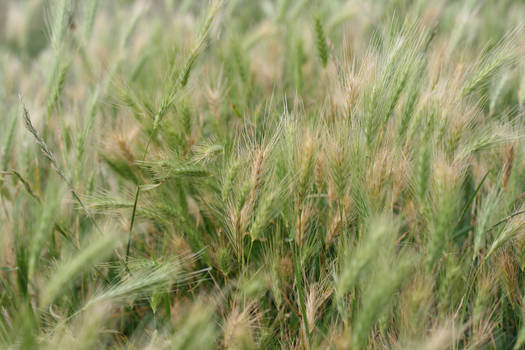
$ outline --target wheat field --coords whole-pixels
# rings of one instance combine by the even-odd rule
[[[525,349],[525,0],[0,0],[0,349],[413,349]]]

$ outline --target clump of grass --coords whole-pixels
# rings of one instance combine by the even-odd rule
[[[113,304],[118,302],[131,301],[142,298],[160,290],[165,291],[169,291],[174,285],[181,283],[195,275],[201,275],[205,270],[186,273],[183,270],[183,261],[160,262],[154,263],[149,260],[139,261],[129,261],[130,274],[121,278],[119,282],[111,286],[89,300],[85,307],[89,307],[91,304],[104,303],[109,302]],[[195,259],[195,256],[183,257],[189,261]]]
[[[141,1],[6,1],[0,2],[6,28],[0,28],[0,105],[5,113],[0,115],[0,223],[6,233],[0,237],[0,348],[305,349],[520,349],[524,344],[522,275],[525,267],[523,115],[525,83],[522,42],[525,5],[519,1],[489,2],[376,1],[359,4],[327,0],[310,7],[308,1]],[[17,127],[20,112],[28,134]],[[17,100],[21,94],[31,110]]]

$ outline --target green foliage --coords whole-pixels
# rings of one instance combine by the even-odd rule
[[[524,125],[525,80],[523,42],[525,4],[521,1],[369,1],[276,1],[0,0],[0,108],[0,223],[4,234],[0,236],[0,348],[87,349],[521,349],[525,343],[525,294]]]
[[[316,42],[317,50],[322,67],[326,67],[328,60],[329,54],[329,50],[326,41],[324,30],[320,18],[316,17],[314,21],[315,26]]]

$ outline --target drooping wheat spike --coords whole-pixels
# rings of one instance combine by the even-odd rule
[[[492,230],[501,224],[506,223],[506,224],[503,230],[493,242],[488,251],[485,257],[485,260],[492,255],[495,251],[501,247],[506,243],[518,235],[525,227],[525,219],[522,217],[525,212],[523,208],[506,217],[502,219],[488,229],[488,230]]]
[[[198,39],[196,44],[193,48],[177,80],[179,84],[180,88],[184,88],[188,81],[193,65],[205,43],[214,20],[222,5],[222,0],[216,0],[211,4],[200,31]]]
[[[85,247],[73,258],[60,264],[50,279],[46,284],[40,298],[40,304],[42,308],[46,307],[58,297],[63,288],[85,270],[106,258],[121,243],[119,238],[113,234],[107,234],[103,236],[99,236],[91,243]]]
[[[322,67],[326,67],[328,61],[329,53],[328,45],[327,44],[323,26],[319,17],[314,18],[314,23],[316,38],[316,44],[317,50]]]
[[[53,168],[57,173],[64,181],[68,186],[73,193],[76,200],[77,196],[73,188],[72,184],[67,176],[59,166],[57,161],[55,157],[48,147],[45,142],[41,137],[39,133],[33,126],[30,117],[29,112],[22,101],[20,100],[23,107],[23,118],[25,125],[26,129],[33,135],[42,152],[44,156],[51,164]],[[85,208],[81,200],[78,199],[81,206]]]
[[[166,262],[154,262],[150,260],[140,260],[140,259],[128,261],[131,274],[124,276],[120,281],[101,292],[88,301],[84,308],[102,302],[109,302],[113,303],[126,301],[130,301],[146,297],[154,291],[159,289],[169,293],[175,284],[179,284],[192,278],[200,275],[209,270],[209,268],[188,273],[184,271],[183,264],[187,261],[192,261],[196,259],[197,255],[191,255],[177,260]]]
[[[487,85],[489,81],[502,67],[509,66],[515,62],[518,57],[513,49],[511,51],[511,44],[515,41],[515,37],[519,31],[517,30],[508,35],[494,48],[487,53],[483,53],[478,59],[470,73],[461,92],[463,96],[467,96],[482,87]]]
[[[23,108],[23,118],[26,129],[34,136],[35,140],[39,146],[45,158],[50,162],[52,167],[55,171],[62,179],[65,182],[73,197],[78,203],[87,216],[91,221],[99,233],[102,234],[102,230],[100,228],[98,224],[93,217],[73,186],[71,181],[65,173],[60,167],[53,153],[49,149],[47,145],[39,133],[34,127],[31,121],[29,113],[27,109],[20,96],[20,102]]]
[[[42,200],[32,187],[30,183],[18,172],[16,170],[12,170],[9,172],[7,172],[7,174],[11,174],[19,180],[25,188],[26,192],[38,202],[41,204]]]

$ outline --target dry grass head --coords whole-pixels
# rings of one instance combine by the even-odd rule
[[[250,302],[243,307],[238,303],[234,303],[230,309],[222,327],[223,335],[223,343],[225,347],[230,348],[242,349],[243,348],[255,348],[255,338],[258,327],[258,323],[262,317],[262,314],[258,310],[256,302]]]

